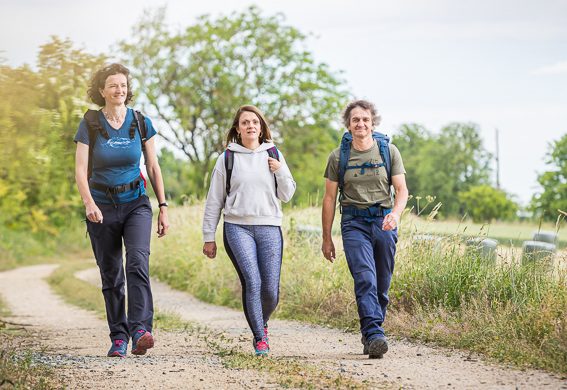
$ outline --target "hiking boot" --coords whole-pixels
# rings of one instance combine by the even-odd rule
[[[257,356],[267,356],[269,352],[269,345],[267,340],[265,336],[259,341],[257,341],[254,339],[253,343],[255,350],[256,357]]]
[[[385,337],[382,335],[367,342],[369,358],[372,359],[382,358],[384,353],[388,352],[388,345]]]
[[[363,345],[363,354],[365,355],[369,355],[368,344],[365,337],[363,336],[361,336],[361,342]]]
[[[125,340],[119,339],[117,339],[112,342],[112,345],[107,354],[108,357],[116,357],[125,358],[127,353],[127,348],[128,344]]]
[[[141,329],[136,331],[132,339],[132,354],[137,355],[142,355],[146,354],[147,350],[154,346],[154,339],[151,333],[145,330]]]

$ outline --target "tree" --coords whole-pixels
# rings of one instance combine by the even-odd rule
[[[466,213],[477,223],[490,222],[494,220],[502,220],[514,218],[518,209],[518,205],[503,191],[487,185],[471,186],[469,190],[459,193],[459,199],[463,206]]]
[[[275,139],[283,152],[298,182],[298,197],[303,198],[322,187],[322,181],[314,181],[313,177],[321,177],[326,158],[331,149],[339,144],[339,113],[348,98],[343,82],[323,64],[317,63],[310,52],[305,49],[305,36],[296,29],[285,25],[283,15],[264,16],[256,6],[242,12],[216,18],[201,16],[197,23],[175,34],[164,29],[165,9],[159,9],[137,23],[128,41],[121,44],[136,79],[140,81],[140,94],[150,115],[155,114],[167,127],[160,134],[168,143],[182,151],[191,163],[193,193],[204,194],[206,190],[206,179],[216,158],[224,149],[225,134],[230,127],[237,108],[244,104],[256,104],[266,115]]]
[[[548,220],[554,220],[557,216],[557,209],[567,211],[567,133],[558,140],[552,142],[549,146],[549,150],[546,155],[546,163],[552,167],[552,169],[543,173],[538,176],[538,181],[543,190],[532,197],[531,208],[538,214]]]
[[[95,67],[99,66],[103,59],[72,48],[72,42],[52,37],[51,41],[41,47],[36,72],[26,65],[16,68],[5,66],[0,67],[0,126],[3,132],[0,143],[0,222],[13,229],[23,229],[40,232],[57,233],[58,227],[68,224],[69,216],[76,212],[80,203],[74,182],[74,146],[72,139],[87,103],[86,98],[87,81]]]
[[[431,195],[424,192],[427,185],[426,183],[428,179],[425,175],[417,174],[417,169],[423,164],[428,157],[424,156],[422,152],[426,149],[434,149],[427,146],[429,144],[436,144],[433,136],[423,125],[413,124],[402,124],[398,129],[396,133],[392,138],[392,141],[401,152],[405,168],[408,173],[406,179],[407,185],[410,193],[420,196]]]
[[[432,134],[420,125],[402,125],[399,130],[400,134],[394,138],[394,142],[401,152],[407,173],[408,185],[411,194],[419,196],[434,196],[436,200],[442,203],[441,213],[445,215],[462,215],[464,210],[458,196],[459,192],[464,192],[474,186],[488,183],[490,170],[489,165],[491,155],[484,149],[478,128],[475,124],[465,123],[452,123],[442,128],[439,134]]]

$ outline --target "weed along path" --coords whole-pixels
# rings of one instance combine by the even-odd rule
[[[180,331],[156,330],[156,347],[143,357],[129,356],[125,359],[112,359],[102,356],[108,346],[106,322],[95,315],[67,304],[51,291],[44,280],[57,266],[47,265],[22,268],[0,274],[0,294],[13,314],[9,322],[26,324],[46,350],[40,357],[57,367],[69,388],[99,388],[133,386],[137,388],[270,388],[289,387],[338,388],[380,388],[433,389],[446,388],[567,389],[567,382],[556,376],[537,371],[522,371],[484,362],[469,354],[391,339],[390,350],[383,359],[369,360],[362,352],[359,336],[332,329],[286,321],[274,320],[270,322],[271,359],[251,358],[252,346],[244,315],[239,311],[203,303],[185,293],[173,290],[163,283],[152,281],[155,305],[159,312],[176,314],[192,325]],[[93,268],[77,272],[75,276],[94,285],[100,285],[98,270]]]

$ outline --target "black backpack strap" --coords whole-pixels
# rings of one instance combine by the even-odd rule
[[[230,192],[231,186],[231,178],[234,165],[234,152],[233,152],[228,149],[225,150],[224,160],[226,175],[226,193],[227,197]]]
[[[280,161],[279,153],[276,146],[274,144],[274,146],[270,148],[267,150],[269,157],[273,158],[279,161]],[[274,173],[274,177],[276,194],[277,196],[277,190],[278,186],[277,181],[275,174]]]
[[[137,110],[133,111],[134,115],[134,119],[133,123],[137,126],[138,131],[140,135],[141,141],[142,153],[145,152],[145,143],[147,140],[147,131],[145,119],[144,115],[139,111]],[[133,129],[131,126],[131,130],[130,137],[133,138]]]
[[[110,138],[107,131],[104,128],[100,122],[100,111],[96,110],[90,110],[90,109],[85,112],[84,117],[85,122],[87,126],[88,135],[89,143],[88,166],[87,178],[90,179],[92,175],[92,162],[93,150],[96,142],[97,134],[98,132],[106,139]]]

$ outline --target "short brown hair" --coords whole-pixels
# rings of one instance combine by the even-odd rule
[[[365,110],[369,110],[372,117],[372,122],[373,126],[378,126],[381,121],[381,117],[378,112],[374,104],[368,101],[364,100],[355,100],[347,105],[343,114],[343,123],[348,130],[350,123],[350,116],[351,112],[354,108],[359,107]]]
[[[107,65],[96,71],[89,84],[87,92],[92,102],[101,107],[105,105],[105,100],[100,93],[100,89],[104,89],[107,78],[112,75],[121,74],[125,75],[127,80],[127,94],[125,102],[126,106],[130,102],[133,96],[133,92],[131,86],[132,82],[129,69],[119,63],[112,63],[114,64]]]
[[[259,136],[259,140],[260,144],[264,142],[272,140],[271,132],[266,120],[262,112],[256,107],[252,105],[242,105],[237,111],[234,118],[232,125],[227,134],[226,144],[233,142],[235,142],[242,145],[242,142],[238,135],[237,129],[239,125],[239,120],[242,113],[247,112],[251,112],[257,115],[260,121],[261,127],[261,135]]]

